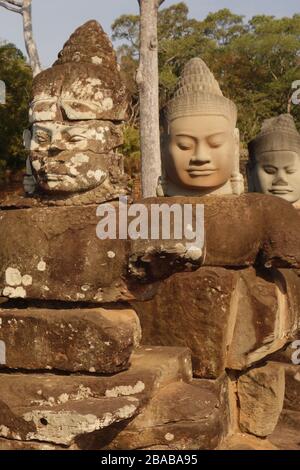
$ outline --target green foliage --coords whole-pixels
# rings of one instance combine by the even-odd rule
[[[125,156],[125,170],[127,174],[131,175],[132,178],[135,178],[140,172],[140,145],[139,130],[135,127],[130,125],[125,127],[124,132],[124,143],[121,149],[121,153]]]
[[[6,105],[0,105],[0,180],[4,178],[4,175],[7,171],[14,172],[24,167],[26,155],[23,145],[23,131],[28,125],[28,114],[32,76],[32,72],[20,50],[11,44],[4,44],[0,46],[0,80],[4,81],[6,85]]]
[[[235,101],[239,109],[239,125],[242,140],[246,143],[257,133],[261,124],[264,119],[288,111],[290,104],[292,82],[300,79],[300,14],[295,15],[291,18],[276,18],[272,16],[258,15],[246,22],[243,16],[237,15],[226,9],[211,13],[202,21],[189,18],[188,9],[184,1],[159,11],[158,31],[159,43],[160,103],[162,109],[172,94],[184,65],[190,58],[199,56],[205,61],[214,73],[221,86],[224,94]],[[121,62],[126,81],[131,83],[130,91],[133,103],[138,103],[138,92],[133,80],[138,56],[138,38],[139,16],[127,15],[116,20],[113,26],[114,39],[124,41],[126,46],[120,49]],[[292,105],[291,110],[300,128],[300,106]],[[133,125],[138,126],[138,114],[136,113],[132,120]]]

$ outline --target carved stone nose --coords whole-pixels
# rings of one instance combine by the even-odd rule
[[[273,186],[286,186],[288,185],[287,181],[283,179],[284,178],[280,176],[278,177],[277,177],[273,183]]]

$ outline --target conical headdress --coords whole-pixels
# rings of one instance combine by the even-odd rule
[[[289,114],[283,114],[276,117],[265,120],[263,123],[261,131],[248,145],[250,158],[252,161],[256,161],[256,157],[265,152],[274,151],[294,151],[300,154],[300,135],[296,127],[293,117]]]
[[[179,81],[173,97],[168,104],[167,109],[167,117],[170,122],[178,117],[201,115],[221,115],[227,117],[235,126],[237,118],[237,109],[234,103],[230,100],[224,97],[218,83],[210,70],[201,58],[193,58],[185,65],[183,73]]]
[[[64,46],[53,66],[36,76],[33,83],[33,91],[30,120],[34,122],[46,120],[79,120],[102,119],[121,121],[125,119],[128,105],[126,89],[122,82],[116,57],[110,40],[97,21],[91,20],[80,27],[74,32]]]

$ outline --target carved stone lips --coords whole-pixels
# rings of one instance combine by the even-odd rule
[[[275,188],[268,191],[272,194],[279,195],[283,195],[288,194],[293,192],[293,190],[288,188]]]
[[[217,169],[212,169],[206,168],[200,169],[202,168],[190,168],[186,171],[188,172],[190,176],[209,176],[211,175],[217,171]]]

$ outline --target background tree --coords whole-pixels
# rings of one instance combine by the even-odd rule
[[[157,28],[158,8],[165,0],[138,0],[140,8],[139,49],[139,64],[136,76],[136,80],[139,91],[140,123],[141,166],[142,188],[142,193],[143,197],[148,197],[155,196],[158,180],[161,175],[160,141],[159,120],[159,84],[158,61],[158,43]]]
[[[8,10],[22,15],[23,21],[23,30],[25,45],[29,60],[34,76],[41,72],[41,66],[38,52],[36,44],[33,36],[32,17],[32,0],[0,0],[0,6]]]
[[[11,44],[0,45],[0,76],[6,85],[6,105],[0,105],[0,183],[11,174],[23,168],[25,164],[26,152],[24,149],[22,137],[24,129],[28,126],[28,112],[32,79],[32,72],[26,61],[21,51]]]
[[[239,126],[244,149],[249,140],[257,134],[263,119],[291,110],[300,129],[300,106],[291,105],[291,86],[293,81],[300,79],[300,15],[298,14],[290,18],[276,18],[272,16],[258,15],[246,22],[243,16],[237,15],[226,9],[211,13],[202,22],[189,18],[188,9],[184,1],[158,11],[158,41],[160,104],[161,111],[172,94],[183,67],[190,58],[198,56],[202,57],[214,73],[221,86],[224,94],[235,101],[239,110]],[[122,69],[126,82],[129,83],[136,65],[139,45],[138,31],[139,17],[132,15],[122,15],[112,25],[114,39],[123,42],[119,54]],[[130,125],[137,128],[139,117],[137,111],[138,95],[136,87],[132,86],[130,90],[134,111]],[[131,147],[127,142],[127,150]]]

